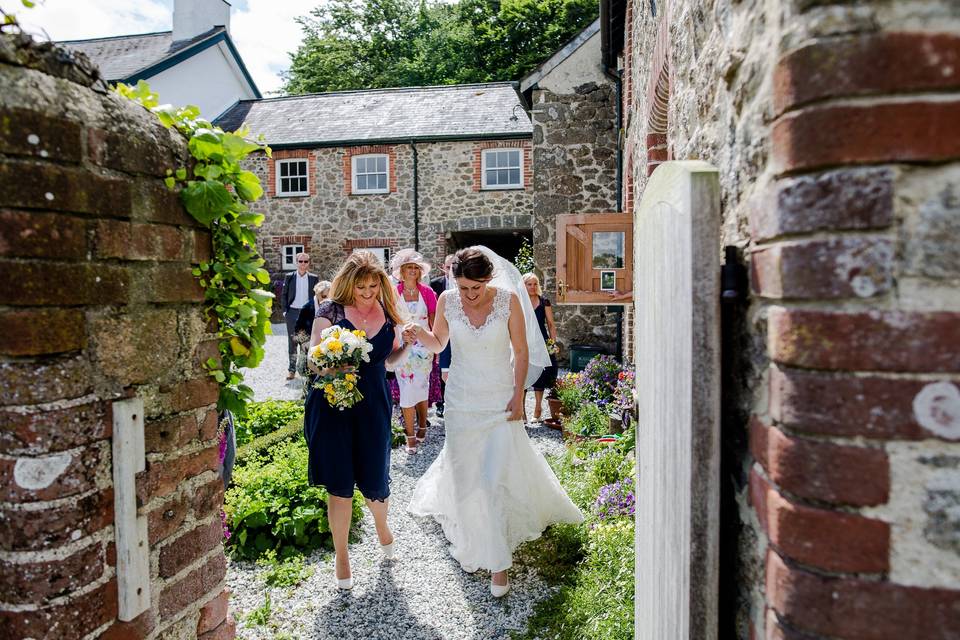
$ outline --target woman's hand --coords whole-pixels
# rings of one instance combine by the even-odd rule
[[[402,337],[405,344],[412,344],[419,339],[419,330],[421,329],[420,325],[413,323],[407,323],[403,328],[402,333]]]
[[[522,420],[523,416],[524,402],[524,395],[521,389],[521,393],[515,393],[514,395],[508,403],[505,411],[509,414],[507,420],[512,421]]]
[[[326,368],[317,372],[322,376],[334,376],[340,373],[355,373],[357,369],[354,365],[343,365],[336,367]]]

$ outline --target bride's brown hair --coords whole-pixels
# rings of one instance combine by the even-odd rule
[[[391,284],[383,267],[376,256],[368,251],[357,251],[348,257],[337,273],[332,282],[329,299],[343,306],[349,306],[355,303],[355,286],[359,283],[370,279],[378,281],[380,285],[379,300],[382,304],[389,320],[396,324],[400,324],[406,321],[397,304],[396,292]]]
[[[482,281],[489,280],[493,275],[494,268],[492,263],[484,252],[474,247],[468,247],[457,252],[451,265],[452,272],[455,277],[461,277],[477,281]]]

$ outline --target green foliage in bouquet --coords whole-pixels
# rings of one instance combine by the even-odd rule
[[[276,431],[296,420],[302,422],[304,411],[304,404],[298,401],[269,400],[261,402],[248,403],[246,416],[235,420],[237,445],[241,446],[256,438]]]
[[[270,148],[260,141],[249,141],[247,131],[228,133],[201,117],[199,109],[194,106],[175,108],[170,105],[159,105],[157,96],[142,79],[135,88],[121,83],[114,88],[121,95],[152,111],[166,128],[173,127],[186,137],[192,160],[185,166],[168,170],[167,187],[177,190],[186,210],[199,222],[211,230],[212,254],[210,260],[202,262],[192,271],[204,288],[208,317],[216,321],[219,340],[219,358],[210,358],[203,364],[220,385],[218,408],[231,410],[235,416],[243,416],[253,395],[252,389],[243,382],[242,368],[255,368],[263,358],[265,337],[270,331],[270,319],[273,294],[262,287],[270,284],[270,277],[256,248],[256,228],[262,225],[263,215],[250,211],[249,205],[261,197],[264,192],[256,175],[241,166],[250,153],[262,151],[271,156]]]
[[[224,507],[231,535],[227,548],[238,557],[249,559],[257,558],[269,550],[275,550],[278,557],[286,557],[294,553],[304,553],[328,544],[330,533],[326,510],[327,492],[322,487],[310,486],[307,479],[308,450],[304,441],[298,440],[277,445],[265,456],[253,456],[243,465],[236,468],[233,475],[234,487],[227,491]],[[353,504],[353,521],[359,521],[362,515],[362,498],[356,493]]]

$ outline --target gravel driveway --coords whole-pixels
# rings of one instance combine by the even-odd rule
[[[432,427],[417,456],[408,456],[401,447],[391,453],[391,503],[389,519],[397,541],[396,557],[389,562],[383,559],[370,515],[365,510],[360,541],[351,545],[351,557],[355,586],[350,592],[339,591],[335,586],[332,553],[317,551],[306,559],[316,573],[297,587],[268,589],[258,577],[259,567],[252,563],[231,561],[226,580],[233,593],[231,606],[240,619],[237,638],[253,640],[282,638],[355,640],[364,639],[403,640],[442,639],[486,640],[509,637],[510,631],[523,630],[536,602],[550,595],[551,590],[532,569],[517,565],[510,571],[511,591],[500,601],[489,594],[489,573],[465,574],[447,552],[447,544],[439,526],[431,519],[418,519],[405,512],[415,484],[444,445],[443,421],[431,413]],[[299,397],[301,380],[286,382],[286,341],[282,325],[274,325],[275,334],[268,337],[267,353],[260,367],[246,373],[257,399]],[[559,433],[544,427],[527,429],[535,447],[548,456],[563,450]],[[268,590],[271,595],[272,615],[269,625],[249,627],[242,617],[263,603]]]

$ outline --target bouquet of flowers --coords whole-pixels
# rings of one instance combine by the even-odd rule
[[[361,330],[348,330],[335,325],[321,331],[320,342],[310,349],[309,358],[320,370],[329,369],[340,369],[359,366],[361,362],[370,362],[369,352],[374,348],[366,339],[366,334]],[[359,376],[355,373],[341,370],[334,373],[320,376],[314,385],[315,388],[322,389],[329,404],[341,410],[353,406],[364,397],[357,387]]]
[[[550,338],[546,340],[546,348],[549,355],[556,355],[560,352],[559,345],[555,339]]]

